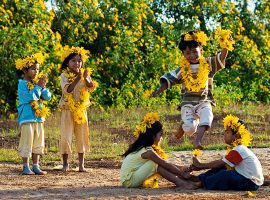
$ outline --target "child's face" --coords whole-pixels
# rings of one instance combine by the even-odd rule
[[[183,52],[184,57],[192,64],[197,64],[199,62],[199,58],[202,54],[202,48],[199,46],[195,48],[191,48],[187,47]]]
[[[238,140],[238,135],[237,134],[233,134],[232,129],[231,128],[227,128],[225,131],[224,138],[225,143],[231,145],[229,144],[233,144],[231,143],[236,140],[237,138]]]
[[[37,63],[35,64],[29,68],[27,69],[25,69],[23,70],[24,74],[24,79],[29,80],[33,80],[38,74],[40,69],[40,65]]]
[[[155,145],[159,145],[161,143],[163,134],[163,130],[160,130],[162,131],[158,132],[155,138],[154,143]]]
[[[75,73],[78,73],[80,70],[83,64],[82,60],[80,55],[76,55],[68,62],[68,66],[71,71]]]

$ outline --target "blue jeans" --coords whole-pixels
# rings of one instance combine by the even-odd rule
[[[212,169],[206,172],[199,175],[199,178],[202,183],[203,187],[208,190],[227,190],[246,191],[251,191],[258,190],[259,186],[257,185],[249,179],[246,178],[235,171],[233,170],[226,170],[226,168],[221,168],[217,169]]]

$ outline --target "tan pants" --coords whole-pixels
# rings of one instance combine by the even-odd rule
[[[86,123],[82,124],[76,124],[74,120],[73,119],[73,115],[71,111],[69,110],[63,109],[61,115],[61,132],[60,149],[60,153],[63,154],[71,154],[72,152],[72,139],[73,133],[75,136],[77,153],[84,153],[89,150],[89,132],[88,123],[87,112],[84,113],[86,118]]]
[[[21,134],[20,138],[19,145],[18,149],[20,156],[26,158],[31,157],[32,153],[38,154],[40,155],[44,153],[45,144],[44,137],[44,123],[27,123],[22,125],[20,129]]]

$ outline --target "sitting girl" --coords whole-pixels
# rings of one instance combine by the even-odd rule
[[[165,158],[165,154],[163,150],[159,146],[162,139],[163,132],[162,125],[159,121],[159,117],[157,113],[147,113],[144,119],[136,128],[134,133],[137,139],[128,149],[123,155],[125,157],[122,164],[120,174],[121,182],[124,187],[137,187],[144,186],[149,178],[157,173],[166,179],[182,189],[196,189],[197,187],[194,183],[188,180],[184,180],[185,172],[174,165],[166,162]]]
[[[242,120],[235,116],[229,115],[224,118],[224,129],[225,127],[224,139],[225,143],[229,145],[227,154],[223,158],[206,163],[202,163],[195,157],[193,157],[193,163],[191,167],[194,170],[211,169],[206,172],[201,174],[197,177],[199,182],[203,188],[210,190],[236,190],[241,191],[248,190],[257,190],[264,182],[264,180],[261,163],[256,156],[247,146],[249,146],[251,141],[251,135],[245,126]]]

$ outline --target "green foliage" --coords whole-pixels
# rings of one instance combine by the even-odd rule
[[[54,9],[49,12],[42,0],[17,1],[1,1],[0,10],[0,63],[3,67],[0,73],[0,114],[4,114],[8,111],[16,109],[16,101],[17,79],[15,71],[15,60],[24,56],[41,51],[47,57],[42,69],[49,77],[48,87],[54,95],[50,104],[50,108],[56,108],[61,94],[59,79],[60,56],[64,45],[81,46],[91,51],[91,57],[85,65],[94,69],[93,78],[99,82],[99,87],[93,94],[91,98],[93,105],[103,107],[111,106],[122,108],[141,105],[146,106],[165,103],[178,104],[180,100],[180,88],[175,86],[162,94],[157,98],[149,98],[151,94],[159,85],[159,78],[166,72],[178,67],[180,51],[176,48],[181,34],[192,29],[200,29],[206,32],[210,38],[213,38],[213,32],[219,26],[225,29],[230,29],[236,42],[234,50],[229,53],[226,63],[227,68],[218,73],[215,78],[215,83],[221,91],[217,91],[217,97],[224,97],[221,93],[222,90],[232,91],[227,96],[238,101],[270,102],[270,63],[269,13],[270,5],[269,1],[259,1],[255,3],[254,10],[248,10],[247,1],[238,0],[234,1],[212,0],[195,1],[161,0],[131,0],[127,1],[117,0],[68,0],[58,0]],[[204,49],[205,56],[216,54],[220,49],[212,39]]]

